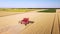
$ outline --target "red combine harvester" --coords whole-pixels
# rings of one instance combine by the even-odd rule
[[[29,18],[24,18],[23,20],[19,21],[19,23],[27,25],[27,24],[32,23],[33,23],[33,21],[29,21]]]

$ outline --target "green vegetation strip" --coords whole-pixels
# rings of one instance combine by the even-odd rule
[[[42,12],[51,13],[55,13],[56,11],[56,9],[47,9],[49,10],[39,11],[37,12]]]
[[[0,8],[0,11],[12,12],[27,12],[32,11],[37,9],[33,9],[21,8]]]

